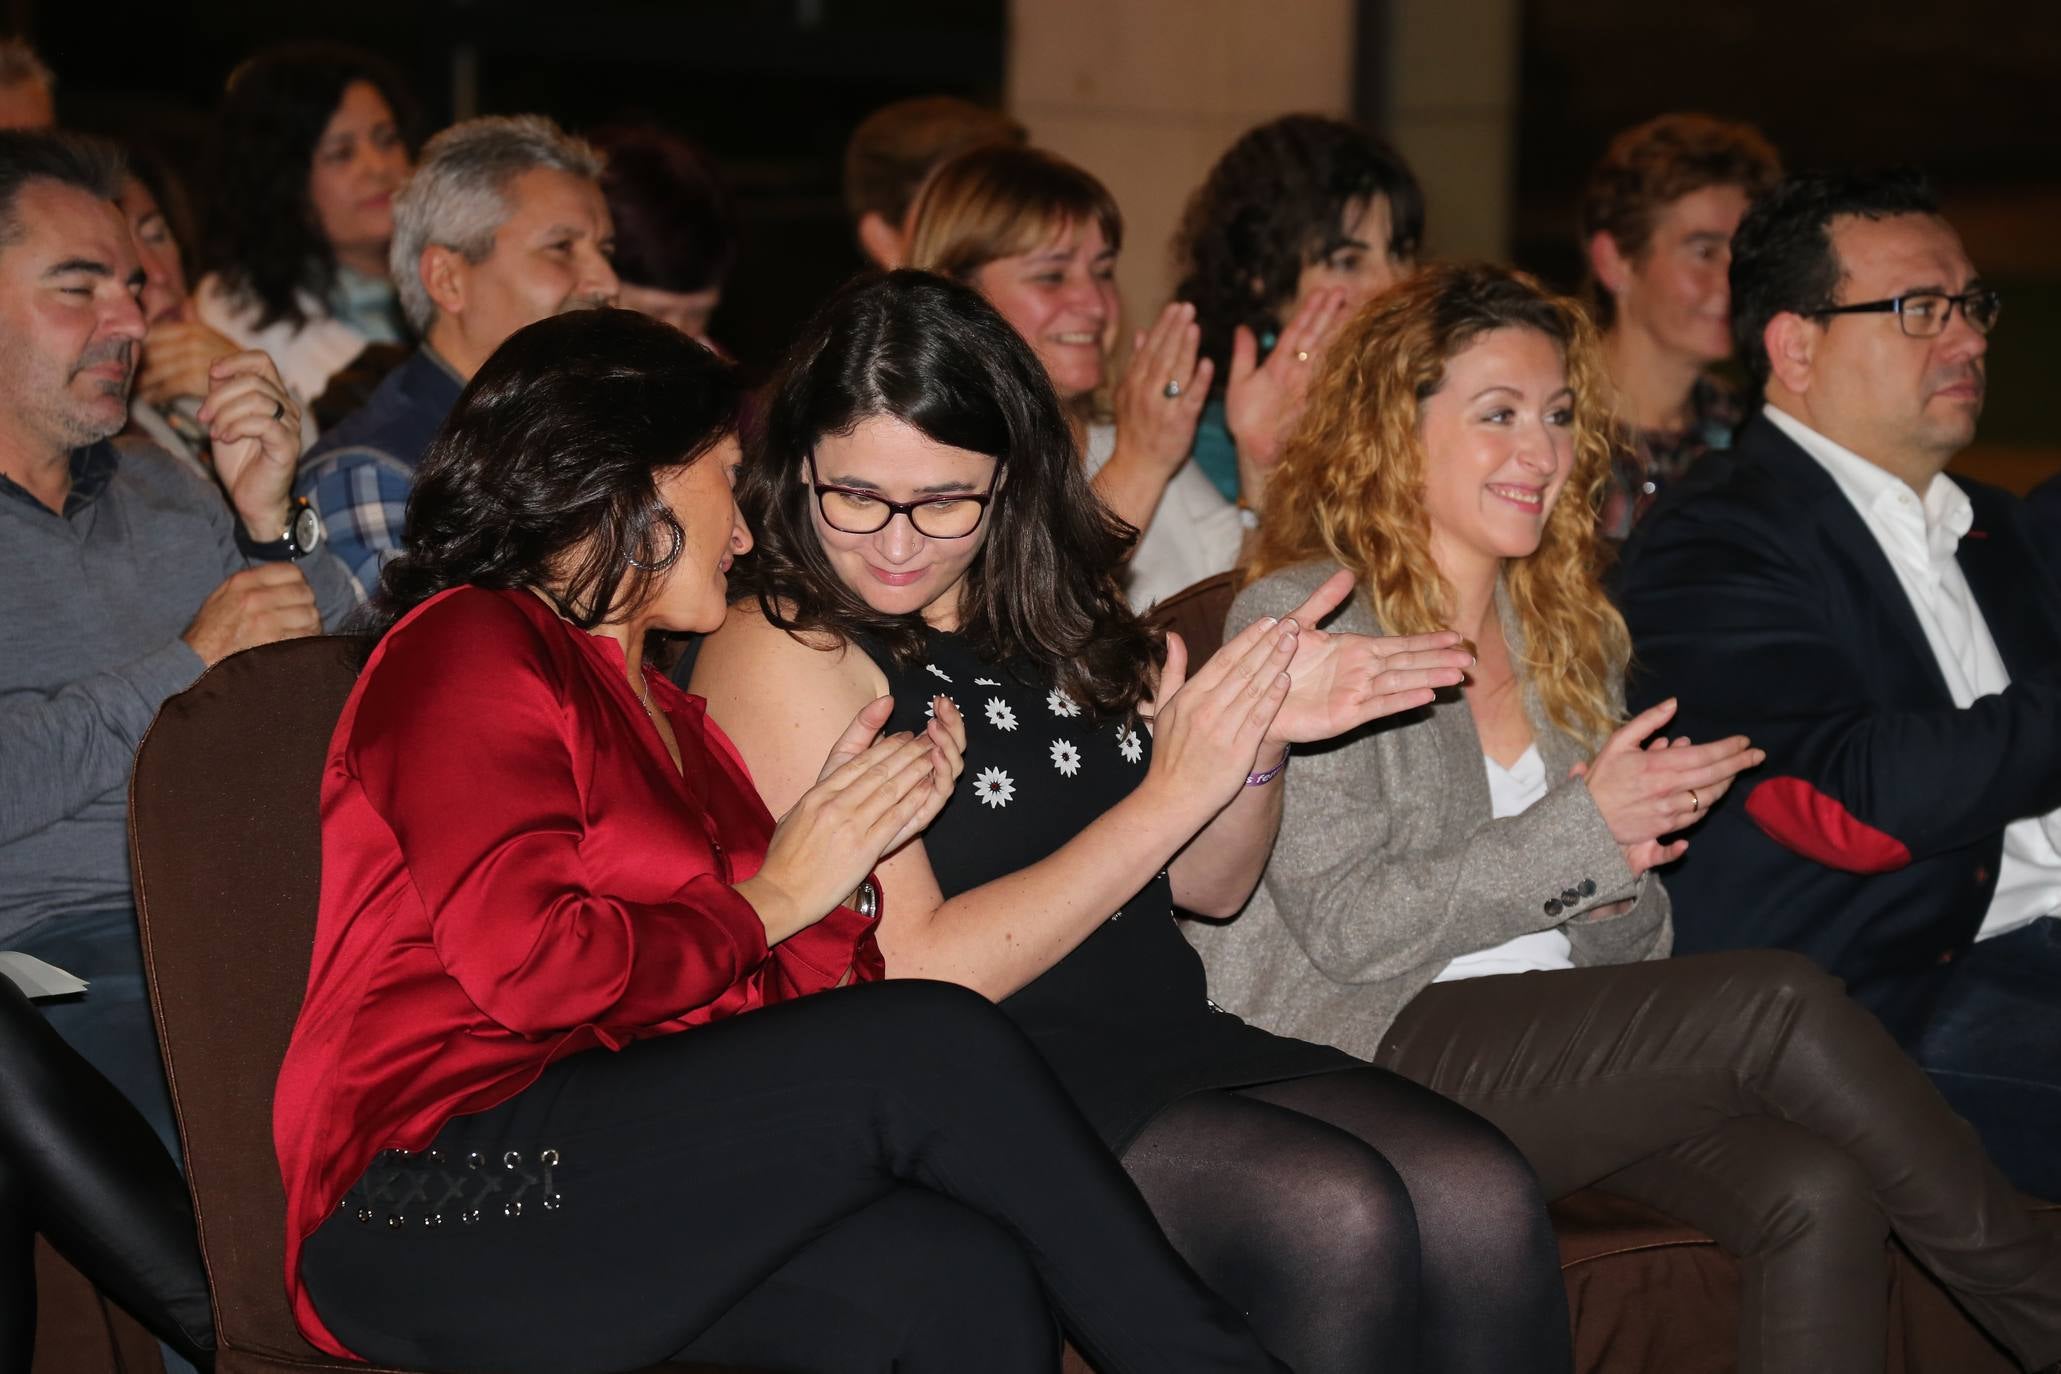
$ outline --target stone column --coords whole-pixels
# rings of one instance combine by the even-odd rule
[[[1353,91],[1354,3],[1344,0],[1012,0],[1007,102],[1037,143],[1085,166],[1108,185],[1124,211],[1126,238],[1118,275],[1129,321],[1142,324],[1170,298],[1174,280],[1168,249],[1185,202],[1219,155],[1250,126],[1290,111],[1348,115]]]

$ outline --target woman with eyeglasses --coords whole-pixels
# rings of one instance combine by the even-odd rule
[[[753,542],[732,501],[740,382],[720,359],[671,326],[626,310],[558,314],[514,332],[470,381],[418,472],[406,554],[386,568],[371,613],[378,636],[336,726],[323,776],[321,903],[307,993],[279,1077],[273,1120],[289,1225],[286,1280],[302,1332],[324,1351],[406,1368],[559,1374],[641,1368],[664,1360],[856,1374],[1056,1369],[1061,1324],[1102,1370],[1280,1374],[1251,1329],[1190,1274],[1020,1033],[977,996],[939,983],[879,981],[877,856],[942,806],[960,762],[961,728],[951,712],[889,732],[885,697],[856,708],[777,821],[721,729],[645,660],[653,634],[711,631],[725,616],[727,568]]]
[[[1022,1027],[1136,1183],[1177,1249],[1287,1363],[1304,1374],[1375,1369],[1566,1370],[1567,1312],[1551,1230],[1525,1166],[1496,1134],[1446,1101],[1327,1047],[1265,1034],[1210,1004],[1199,963],[1174,924],[1174,906],[1228,916],[1250,893],[1276,829],[1286,748],[1422,706],[1468,662],[1445,633],[1390,639],[1321,633],[1316,624],[1349,590],[1341,577],[1277,620],[1252,625],[1204,663],[1189,664],[1177,636],[1162,641],[1125,606],[1114,579],[1130,533],[1092,495],[1046,363],[979,292],[936,276],[904,271],[851,285],[820,310],[780,373],[739,489],[759,542],[739,570],[749,595],[703,648],[692,679],[776,808],[798,794],[833,719],[886,692],[900,703],[890,727],[921,728],[928,694],[943,693],[966,723],[966,766],[951,799],[921,836],[883,859],[880,943],[887,976],[947,979],[994,999]]]

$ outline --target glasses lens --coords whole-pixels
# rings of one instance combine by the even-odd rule
[[[1964,302],[1963,309],[1969,324],[1979,333],[1987,335],[1998,321],[2001,308],[2001,300],[1998,292],[1985,290],[1971,294]]]
[[[1898,316],[1903,332],[1911,337],[1929,337],[1942,333],[1954,298],[1941,294],[1915,294],[1902,297]]]
[[[825,490],[818,493],[819,505],[826,523],[843,532],[857,534],[873,533],[885,526],[892,513],[883,501],[862,494],[835,490]]]
[[[959,538],[970,534],[979,524],[983,509],[982,503],[971,499],[947,499],[920,503],[913,508],[911,518],[918,532],[933,538]]]

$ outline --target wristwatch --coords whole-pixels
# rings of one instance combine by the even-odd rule
[[[323,539],[323,524],[307,500],[301,497],[290,505],[284,533],[280,538],[269,542],[259,542],[250,538],[240,520],[236,522],[234,533],[238,549],[247,558],[263,561],[286,561],[300,559],[315,551]]]

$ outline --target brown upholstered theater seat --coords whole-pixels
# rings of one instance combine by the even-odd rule
[[[333,726],[355,680],[354,642],[339,636],[274,644],[230,656],[164,705],[140,749],[130,794],[131,852],[138,912],[153,1000],[214,1299],[220,1374],[381,1374],[376,1367],[325,1357],[300,1336],[283,1285],[284,1200],[270,1136],[272,1090],[308,976],[318,898],[320,775]]]
[[[163,1366],[158,1343],[140,1324],[96,1291],[90,1282],[39,1238],[36,1244],[38,1322],[31,1374],[162,1374]]]

